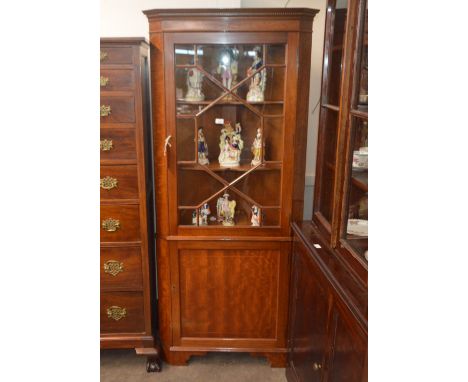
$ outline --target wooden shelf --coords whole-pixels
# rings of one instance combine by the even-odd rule
[[[358,171],[352,171],[352,173],[351,180],[353,185],[365,192],[368,192],[368,172],[367,170],[362,172]]]
[[[177,99],[176,102],[178,104],[199,105],[207,105],[211,104],[211,103],[216,100],[194,101],[187,101],[183,99]],[[253,105],[283,105],[285,101],[272,101],[254,102],[250,102],[246,101],[248,104]],[[217,104],[215,105],[243,105],[243,103],[239,101],[219,101],[215,103]]]
[[[224,172],[228,171],[241,172],[245,172],[249,170],[253,167],[249,161],[241,161],[240,165],[236,167],[222,167],[217,161],[211,163],[207,166],[194,163],[180,162],[177,163],[180,169],[196,171],[205,171],[205,167],[210,170],[214,172]],[[265,162],[264,164],[256,168],[254,171],[264,171],[281,169],[282,162]]]

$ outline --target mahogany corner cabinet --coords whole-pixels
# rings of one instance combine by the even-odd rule
[[[156,232],[160,336],[165,360],[172,365],[186,364],[190,357],[218,351],[247,352],[257,356],[265,356],[273,367],[285,367],[287,355],[287,336],[292,237],[291,222],[302,220],[305,170],[312,33],[313,20],[317,10],[301,8],[266,9],[157,9],[144,12],[149,19],[155,189],[157,227]]]

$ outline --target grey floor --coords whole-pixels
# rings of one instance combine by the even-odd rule
[[[169,382],[286,382],[285,369],[281,368],[271,368],[264,357],[252,357],[248,354],[234,353],[210,353],[202,357],[191,357],[188,366],[171,366],[164,363],[162,373],[146,373],[146,357],[136,356],[134,350],[101,350],[101,382],[137,382],[144,381]]]

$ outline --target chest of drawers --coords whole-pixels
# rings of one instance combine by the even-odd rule
[[[155,338],[156,326],[155,308],[156,303],[154,275],[153,216],[153,195],[151,162],[146,159],[151,157],[149,116],[148,45],[143,38],[102,38],[100,48],[100,185],[101,207],[100,221],[101,239],[100,270],[101,280],[101,348],[135,348],[137,353],[148,357],[148,371],[159,371],[160,366]]]

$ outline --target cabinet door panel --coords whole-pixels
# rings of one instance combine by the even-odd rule
[[[329,367],[329,382],[350,382],[367,381],[367,371],[366,366],[367,352],[367,341],[364,337],[357,334],[355,328],[351,327],[337,309],[334,315],[334,342]]]
[[[293,297],[294,312],[292,316],[291,329],[291,346],[290,363],[293,367],[297,376],[300,381],[311,381],[309,382],[321,381],[324,359],[327,343],[328,299],[327,291],[321,284],[315,273],[317,271],[312,266],[312,261],[307,253],[300,243],[295,243],[293,254],[294,258],[293,269],[294,274],[293,291]]]

